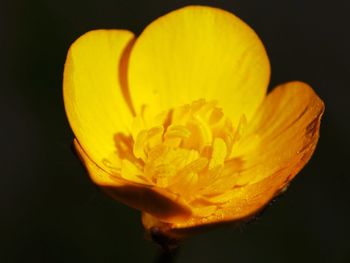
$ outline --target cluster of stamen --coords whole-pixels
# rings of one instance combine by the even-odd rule
[[[229,184],[224,182],[227,178],[232,176],[237,167],[238,163],[229,159],[234,143],[238,140],[240,135],[238,131],[234,129],[230,120],[224,116],[221,108],[217,107],[215,102],[207,102],[203,100],[198,100],[189,105],[185,105],[171,110],[167,113],[165,118],[159,124],[148,129],[144,129],[135,134],[133,146],[133,154],[138,161],[139,178],[150,184],[167,189],[177,194],[190,201],[195,199],[198,194],[204,195],[214,195],[217,193],[222,193],[223,189],[232,185],[232,179]]]

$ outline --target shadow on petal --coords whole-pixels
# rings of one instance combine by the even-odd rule
[[[149,213],[158,218],[166,222],[183,222],[190,218],[192,213],[190,208],[183,202],[179,196],[170,193],[163,189],[158,189],[152,186],[135,183],[127,181],[122,178],[108,173],[96,165],[86,154],[79,144],[77,140],[74,140],[74,145],[78,155],[82,161],[89,174],[91,179],[105,192],[113,198],[133,208]]]

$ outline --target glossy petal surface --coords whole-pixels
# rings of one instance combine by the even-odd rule
[[[253,30],[238,18],[232,14],[216,8],[197,6],[190,6],[172,12],[156,20],[147,27],[138,38],[131,52],[128,76],[130,85],[130,91],[136,112],[141,113],[145,104],[150,115],[154,116],[163,110],[182,105],[203,98],[208,101],[216,99],[235,125],[244,113],[249,120],[264,97],[269,79],[270,71],[269,62],[263,45]]]
[[[63,90],[65,107],[69,122],[77,139],[92,160],[103,167],[103,160],[109,158],[115,151],[115,134],[119,132],[129,132],[132,121],[132,112],[128,103],[126,87],[123,86],[123,79],[121,75],[124,74],[123,69],[123,57],[134,38],[132,32],[121,30],[98,30],[88,32],[75,41],[72,45],[68,53],[65,65]]]

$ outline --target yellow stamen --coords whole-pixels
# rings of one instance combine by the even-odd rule
[[[234,186],[234,176],[227,176],[234,174],[239,168],[230,158],[235,143],[240,140],[246,124],[244,115],[235,130],[230,121],[215,101],[207,102],[202,99],[192,103],[181,106],[159,114],[154,120],[148,121],[148,126],[143,119],[143,115],[136,116],[134,126],[138,129],[132,133],[134,140],[132,147],[133,156],[139,160],[137,166],[128,160],[123,160],[121,166],[121,175],[127,179],[138,182],[142,182],[166,189],[180,195],[194,206],[204,216],[211,214],[217,209],[214,203],[220,203],[230,198],[226,196],[218,196],[217,193],[221,191],[223,187],[229,191]],[[211,204],[206,210],[202,210],[202,203],[195,201],[199,199],[208,200]]]

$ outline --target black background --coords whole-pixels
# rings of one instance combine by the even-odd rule
[[[63,65],[68,47],[79,36],[88,30],[100,28],[126,28],[138,34],[150,22],[159,16],[179,7],[190,4],[205,4],[224,8],[236,14],[253,27],[262,39],[270,57],[272,68],[272,78],[270,88],[277,84],[296,79],[308,82],[326,103],[326,109],[321,128],[321,138],[317,149],[312,159],[294,181],[285,195],[272,205],[260,219],[251,224],[237,228],[220,228],[194,237],[185,242],[177,257],[179,262],[350,262],[350,220],[349,201],[350,181],[347,167],[349,162],[349,80],[350,72],[349,1],[294,0],[284,1],[279,0],[175,1],[168,0],[150,1],[118,1],[114,0],[76,1],[69,0],[55,1],[22,0],[8,1],[1,0],[0,5],[0,68],[1,83],[0,112],[1,123],[0,136],[1,172],[0,183],[0,262],[152,262],[158,252],[157,247],[144,239],[139,212],[113,201],[101,193],[89,180],[84,170],[69,148],[73,137],[64,113],[61,91]]]

